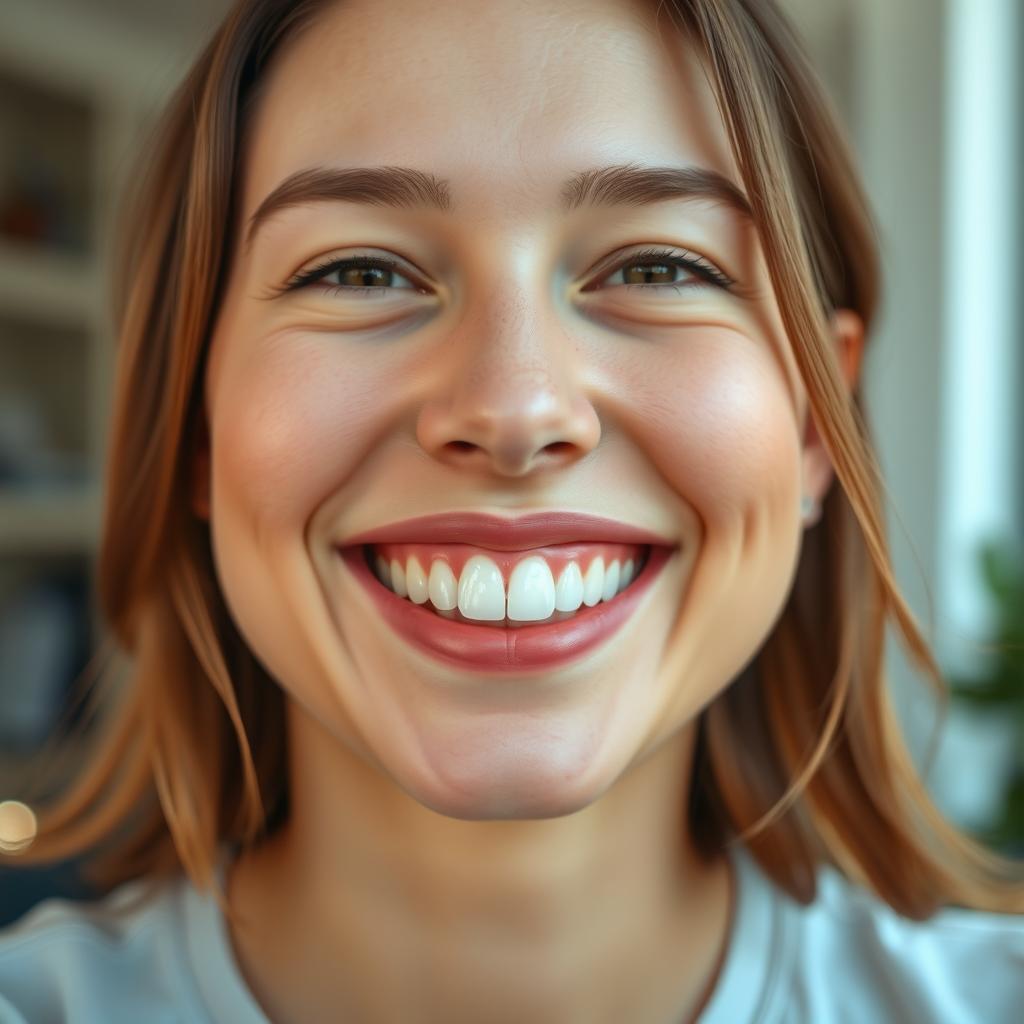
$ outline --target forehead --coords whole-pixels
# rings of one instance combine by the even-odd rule
[[[723,124],[697,54],[653,0],[590,0],[549,5],[526,0],[348,0],[332,5],[277,55],[268,71],[250,123],[244,159],[244,204],[249,214],[282,179],[305,168],[394,164],[418,167],[452,180],[453,210],[530,203],[553,209],[562,179],[583,167],[632,162],[703,166],[738,180]]]

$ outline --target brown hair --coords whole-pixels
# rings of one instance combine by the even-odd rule
[[[869,334],[878,303],[878,251],[870,214],[842,131],[790,27],[770,0],[677,0],[664,6],[702,52],[753,211],[783,322],[840,485],[830,488],[818,525],[806,531],[793,590],[777,624],[747,669],[700,715],[689,815],[700,849],[710,856],[730,842],[744,842],[766,873],[801,903],[815,899],[815,866],[828,862],[910,918],[925,919],[944,905],[1024,912],[1020,867],[979,846],[946,821],[931,801],[908,754],[889,700],[883,668],[884,633],[891,619],[914,660],[944,698],[946,684],[893,579],[886,538],[880,477],[858,387],[848,392],[830,344],[826,315],[843,306],[859,313]],[[288,814],[284,696],[237,632],[215,580],[208,525],[190,511],[190,466],[201,424],[201,385],[210,331],[223,286],[236,219],[240,140],[269,59],[325,6],[327,0],[238,0],[171,101],[149,150],[147,170],[123,220],[116,303],[119,347],[99,572],[99,601],[117,647],[131,654],[128,676],[118,693],[111,670],[89,695],[91,712],[110,707],[84,773],[42,813],[36,842],[18,860],[38,864],[87,853],[89,878],[104,891],[132,878],[160,879],[184,870],[197,887],[217,890],[212,873],[221,843],[251,845],[278,827]]]

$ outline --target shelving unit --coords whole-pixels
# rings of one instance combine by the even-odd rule
[[[3,31],[0,35],[0,800],[19,797],[32,756],[54,731],[71,685],[104,640],[94,601],[114,348],[108,296],[113,215],[146,129],[187,62],[186,54],[116,23],[106,25],[83,9],[53,0],[4,0]]]

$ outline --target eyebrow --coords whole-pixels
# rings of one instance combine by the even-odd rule
[[[262,202],[250,219],[246,231],[244,247],[248,249],[259,226],[274,213],[285,208],[325,201],[340,201],[397,208],[426,208],[446,212],[451,209],[451,186],[447,180],[417,169],[394,166],[341,168],[312,168],[296,172],[280,183]],[[581,207],[640,206],[672,200],[706,200],[727,205],[747,219],[754,220],[750,203],[740,188],[719,172],[695,166],[678,167],[618,164],[578,172],[564,182],[560,194],[562,211],[568,213]]]

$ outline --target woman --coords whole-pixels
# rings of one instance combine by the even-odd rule
[[[593,0],[569,4],[240,0],[173,100],[126,232],[116,406],[101,568],[104,613],[135,661],[91,770],[47,817],[25,863],[91,851],[104,903],[38,907],[0,943],[0,1003],[14,1020],[153,1020],[175,1011],[191,1021],[553,1022],[1009,1020],[1023,994],[1024,922],[1020,874],[945,824],[923,791],[897,732],[882,678],[882,631],[891,617],[919,664],[942,679],[891,577],[874,456],[860,410],[860,363],[877,302],[877,254],[863,197],[841,136],[780,14],[764,0]]]

